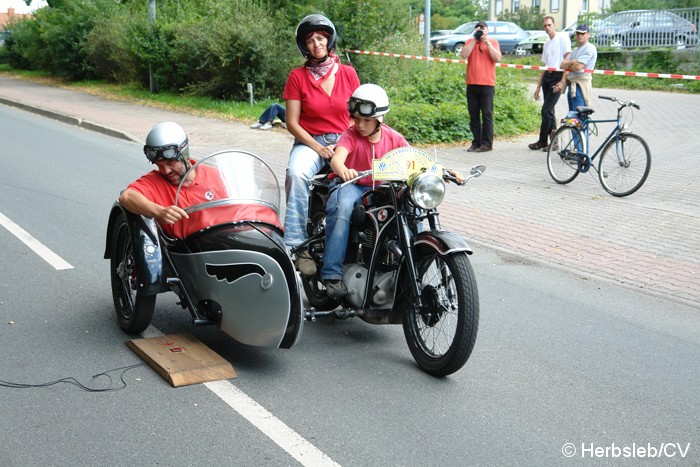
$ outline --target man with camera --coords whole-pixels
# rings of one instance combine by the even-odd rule
[[[467,152],[486,152],[492,150],[494,129],[493,122],[493,102],[495,94],[496,76],[496,63],[500,61],[502,57],[498,41],[488,38],[488,24],[484,21],[478,21],[473,37],[467,40],[461,52],[461,57],[468,60],[466,72],[466,91],[470,124],[470,129],[473,135],[473,141]]]

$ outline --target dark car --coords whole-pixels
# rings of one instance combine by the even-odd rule
[[[682,48],[696,45],[698,41],[698,33],[696,25],[676,14],[668,11],[656,10],[636,10],[615,13],[598,21],[594,21],[591,26],[592,39],[598,46],[619,48],[634,47],[668,46]]]
[[[490,38],[496,39],[499,43],[500,48],[502,53],[512,53],[520,42],[528,37],[528,33],[513,22],[493,21],[486,21],[489,29],[488,34]],[[460,53],[465,42],[472,36],[477,23],[475,20],[474,22],[466,23],[455,30],[455,34],[438,38],[434,42],[431,40],[434,49],[446,51],[453,51],[456,55]]]

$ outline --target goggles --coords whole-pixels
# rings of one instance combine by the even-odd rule
[[[148,160],[151,162],[162,160],[171,161],[178,159],[188,144],[186,139],[182,146],[174,145],[168,145],[156,147],[145,145],[143,150]]]
[[[361,99],[353,97],[351,97],[348,102],[348,110],[351,115],[359,115],[363,117],[373,117],[379,112],[383,112],[388,110],[390,108],[388,106],[382,107],[377,107],[374,102]]]

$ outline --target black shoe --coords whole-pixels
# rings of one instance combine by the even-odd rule
[[[476,152],[479,148],[479,146],[474,146],[476,145],[472,144],[471,145],[467,150],[467,152]]]
[[[348,292],[346,287],[341,280],[322,280],[327,292],[327,295],[332,298],[339,298],[345,296]]]
[[[481,146],[474,151],[478,153],[492,151],[492,147],[490,146]]]
[[[538,141],[539,142],[533,143],[528,145],[529,149],[534,150],[546,149],[549,146],[546,144],[542,144],[542,143]]]

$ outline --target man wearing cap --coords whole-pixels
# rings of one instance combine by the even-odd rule
[[[569,57],[571,53],[571,41],[567,32],[557,33],[553,16],[544,16],[543,21],[543,28],[550,39],[544,45],[541,59],[547,69],[542,72],[534,93],[535,100],[539,100],[541,89],[544,96],[541,114],[542,119],[539,138],[537,142],[527,145],[531,150],[548,150],[548,140],[553,134],[557,127],[555,112],[555,107],[561,95],[560,91],[566,83],[563,71],[556,70],[564,59]]]
[[[592,74],[584,71],[594,69],[597,59],[597,50],[595,46],[588,42],[590,36],[589,27],[585,24],[580,24],[576,30],[576,39],[578,47],[574,49],[569,57],[561,62],[560,67],[566,71],[566,86],[568,86],[567,96],[569,107],[569,117],[575,117],[577,113],[575,109],[579,106],[588,106],[590,103],[590,97],[592,93]],[[555,91],[562,91],[561,84],[555,86]]]
[[[493,102],[495,94],[496,76],[496,63],[500,62],[502,56],[498,41],[488,38],[488,27],[486,21],[478,21],[473,37],[467,40],[460,53],[461,57],[468,60],[466,71],[466,91],[470,124],[470,129],[473,135],[473,141],[467,152],[486,152],[492,150],[494,129],[493,120]]]

